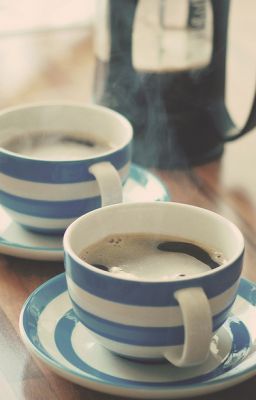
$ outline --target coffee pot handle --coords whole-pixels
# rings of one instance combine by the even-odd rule
[[[211,340],[212,338],[212,315],[208,299],[203,289],[199,287],[193,287],[179,290],[175,292],[175,297],[179,304],[182,314],[184,329],[184,344],[182,350],[178,349],[178,350],[172,348],[164,353],[164,357],[171,363],[179,367],[188,367],[202,364],[207,358],[209,354]]]
[[[101,207],[114,204],[121,203],[123,198],[122,191],[122,184],[121,179],[118,172],[114,166],[110,162],[106,161],[107,162],[101,162],[94,164],[89,167],[89,172],[94,175],[98,184],[100,192],[101,198]]]
[[[249,115],[243,127],[240,129],[234,126],[229,129],[226,134],[224,138],[225,141],[231,141],[236,139],[242,136],[246,133],[248,132],[256,126],[256,90],[255,92],[254,99],[252,105]]]
[[[225,99],[226,63],[227,45],[228,25],[230,5],[230,0],[217,1],[211,0],[211,4],[213,12],[214,33],[213,50],[213,54],[211,64],[208,69],[209,73],[211,70],[209,83],[212,93],[213,103],[209,110],[212,118],[212,122],[216,125],[216,131],[219,132],[220,140],[223,142],[227,142],[235,140],[247,133],[256,126],[256,91],[255,89],[254,97],[249,115],[245,123],[242,128],[235,126],[225,104],[224,97]]]

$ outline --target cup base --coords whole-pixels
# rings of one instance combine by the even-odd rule
[[[65,229],[47,229],[32,227],[22,224],[20,224],[21,227],[28,231],[33,233],[46,235],[51,236],[63,236]]]
[[[114,351],[109,351],[111,350],[105,349],[116,356],[121,358],[121,359],[139,363],[146,364],[151,364],[149,365],[156,364],[169,364],[169,362],[167,360],[167,359],[161,357],[157,358],[150,358],[136,357],[124,355],[119,354]]]

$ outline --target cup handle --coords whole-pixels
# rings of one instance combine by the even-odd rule
[[[165,352],[164,357],[171,363],[179,367],[187,367],[202,364],[207,358],[209,354],[211,340],[212,338],[212,316],[208,300],[206,295],[202,288],[198,287],[188,288],[176,291],[174,295],[180,306],[183,319],[185,340],[182,351],[178,351],[174,349],[170,349]]]
[[[122,184],[120,176],[118,172],[114,166],[110,162],[106,161],[107,162],[102,162],[94,164],[89,167],[89,172],[95,177],[97,182],[99,186],[101,197],[101,206],[105,206],[122,202],[123,198],[122,189]]]

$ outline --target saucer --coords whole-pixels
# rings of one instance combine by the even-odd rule
[[[27,231],[13,221],[9,215],[4,210],[0,205],[0,252],[8,255],[32,259],[55,261],[62,260],[63,258],[62,236],[43,235]],[[159,178],[141,167],[133,164],[131,167],[130,175],[124,186],[124,202],[147,201],[169,201],[169,195],[166,188]]]
[[[178,398],[215,392],[237,384],[249,378],[256,373],[256,332],[255,328],[256,312],[256,284],[246,280],[241,279],[237,298],[232,309],[232,314],[214,337],[211,344],[211,351],[208,359],[202,366],[189,368],[177,368],[166,362],[160,363],[141,363],[126,359],[113,354],[100,345],[82,324],[78,322],[72,310],[67,290],[64,272],[45,283],[32,293],[24,305],[20,317],[20,328],[21,336],[28,350],[56,373],[68,380],[94,390],[115,395],[142,398]]]

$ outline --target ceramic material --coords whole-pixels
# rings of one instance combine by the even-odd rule
[[[212,336],[224,323],[235,299],[242,269],[244,249],[244,239],[238,228],[227,219],[209,210],[190,205],[172,202],[149,202],[143,203],[117,204],[95,210],[80,217],[69,226],[64,235],[65,266],[68,288],[74,311],[80,321],[87,327],[100,343],[110,350],[122,356],[146,360],[158,360],[164,358],[176,366],[185,367],[202,364],[208,356]],[[162,235],[173,237],[177,240],[200,244],[203,249],[213,249],[224,256],[226,261],[216,267],[207,266],[207,270],[199,270],[196,262],[183,273],[183,266],[172,260],[169,261],[170,274],[163,273],[162,277],[152,278],[150,271],[151,262],[150,257],[145,258],[149,265],[149,273],[144,262],[145,274],[140,276],[127,276],[102,270],[91,265],[80,257],[81,252],[87,247],[98,242],[107,236],[118,238],[119,233]],[[162,258],[155,261],[155,268],[161,269],[161,263],[167,262]]]
[[[239,383],[253,376],[256,372],[256,351],[255,347],[256,333],[255,327],[256,313],[256,285],[242,278],[238,291],[238,295],[232,309],[232,314],[214,337],[211,344],[211,352],[207,361],[199,367],[180,369],[167,363],[157,364],[143,364],[122,358],[113,354],[101,346],[82,324],[78,322],[73,312],[67,290],[65,275],[61,274],[45,283],[30,295],[23,307],[20,318],[20,329],[22,338],[29,351],[56,373],[71,381],[94,390],[116,395],[143,398],[179,398],[210,393],[224,389]]]
[[[11,217],[7,214],[0,205],[0,249],[1,253],[14,256],[32,259],[55,261],[64,259],[63,258],[62,236],[58,236],[42,235],[30,232],[12,221]],[[124,186],[124,201],[128,202],[137,201],[156,201],[160,200],[164,201],[168,201],[170,198],[167,190],[160,180],[154,175],[143,168],[132,164],[130,171],[130,175]]]
[[[128,120],[120,114],[110,109],[95,105],[87,105],[76,103],[49,103],[34,104],[5,109],[0,114],[0,177],[1,183],[0,202],[12,219],[27,229],[37,232],[48,234],[58,234],[63,233],[67,226],[79,216],[101,206],[122,202],[122,186],[129,175],[133,129]],[[31,147],[31,142],[26,141],[26,134],[36,133],[48,133],[37,149],[38,153],[20,153],[8,150],[4,143],[11,139],[17,142],[18,138],[22,135],[19,147],[23,144],[25,149]],[[103,143],[104,150],[99,153],[95,152],[98,142]],[[63,142],[57,142],[58,134],[64,134],[66,138]],[[86,140],[96,143],[92,150],[85,144]],[[107,145],[104,144],[107,137]]]

